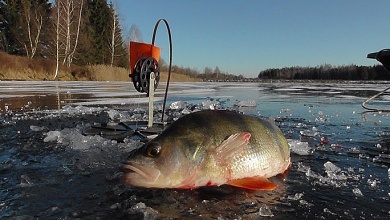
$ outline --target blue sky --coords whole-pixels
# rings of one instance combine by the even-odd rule
[[[218,66],[220,70],[236,75],[241,74],[248,77],[256,77],[261,70],[293,66],[315,66],[323,64],[340,65],[356,64],[361,65],[376,65],[377,61],[365,58],[367,54],[385,48],[390,48],[390,0],[328,0],[324,1],[306,0],[289,1],[281,0],[245,0],[241,1],[225,0],[150,0],[146,1],[132,0],[113,0],[117,4],[122,27],[126,32],[133,24],[139,28],[144,42],[150,43],[155,23],[158,19],[163,18],[167,20],[171,28],[173,43],[173,63],[180,66],[196,68],[201,71],[206,67],[214,68]],[[160,23],[155,44],[163,49],[161,55],[167,61],[169,57],[169,51],[168,38],[165,25]]]

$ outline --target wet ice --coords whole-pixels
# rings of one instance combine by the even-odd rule
[[[99,136],[82,134],[82,129],[95,123],[89,117],[102,113],[107,114],[108,122],[123,122],[135,120],[145,120],[146,107],[138,104],[128,105],[140,100],[137,95],[134,102],[124,101],[123,97],[114,102],[105,101],[105,95],[98,91],[105,86],[90,86],[98,98],[71,104],[67,101],[60,100],[61,108],[46,109],[33,107],[35,101],[23,102],[23,106],[15,109],[15,105],[0,106],[0,123],[2,132],[14,125],[18,125],[15,131],[7,131],[0,144],[0,170],[6,177],[0,180],[1,187],[5,188],[12,192],[13,188],[6,184],[17,186],[29,197],[9,199],[2,194],[0,211],[12,217],[22,217],[8,210],[17,210],[21,206],[30,213],[23,213],[28,217],[32,215],[42,218],[48,217],[94,219],[110,216],[123,217],[143,216],[157,212],[157,216],[162,218],[190,216],[195,218],[208,213],[212,218],[237,219],[248,217],[273,216],[277,218],[299,218],[303,216],[326,219],[337,218],[380,218],[388,215],[390,211],[383,205],[389,202],[388,187],[390,178],[389,153],[387,149],[389,120],[388,115],[381,113],[361,115],[360,102],[362,98],[355,93],[346,95],[349,87],[356,90],[356,86],[344,85],[339,86],[325,85],[310,86],[295,84],[250,84],[246,85],[251,92],[236,94],[237,89],[242,87],[235,84],[224,84],[220,86],[206,83],[201,85],[183,84],[177,86],[192,91],[190,95],[177,91],[172,92],[173,101],[168,101],[167,118],[176,119],[185,114],[203,109],[230,109],[266,118],[274,117],[277,124],[288,137],[291,148],[293,165],[285,181],[274,192],[240,193],[229,196],[222,194],[221,198],[208,192],[206,199],[195,192],[167,191],[142,190],[121,185],[118,180],[121,175],[119,169],[120,161],[133,149],[139,147],[142,143],[127,137],[120,143]],[[61,201],[56,204],[51,203],[44,207],[38,203],[34,203],[34,210],[29,206],[33,203],[31,198],[39,196],[40,188],[46,188],[41,192],[55,192],[63,198],[67,195],[55,190],[63,188],[70,192],[68,199],[61,200],[55,197],[47,198],[47,194],[43,193],[46,202]],[[244,101],[255,100],[257,105],[253,108],[234,108],[235,101],[230,100]],[[156,103],[155,121],[161,120],[161,103]],[[21,127],[18,123],[25,120],[36,120],[25,128]],[[365,85],[364,90],[380,90],[377,85]],[[48,151],[44,157],[32,154],[31,149],[42,152]],[[51,119],[55,125],[48,126],[40,122]],[[301,95],[292,95],[285,92],[299,90]],[[73,94],[84,89],[65,89]],[[365,204],[373,202],[378,204],[368,209]],[[270,92],[269,86],[276,86],[281,88]],[[108,99],[116,99],[115,94],[107,95]],[[20,113],[21,110],[35,112],[31,114]],[[18,172],[15,179],[11,176],[13,172]],[[13,146],[14,152],[8,150],[9,146]],[[85,199],[76,199],[85,195]],[[236,201],[245,200],[245,204]],[[14,136],[15,141],[8,141]],[[99,190],[91,192],[94,187]],[[50,85],[50,81],[42,87]],[[73,83],[78,87],[81,83]],[[111,103],[119,103],[116,107]],[[123,96],[123,92],[117,94]]]

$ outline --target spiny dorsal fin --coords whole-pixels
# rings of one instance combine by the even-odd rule
[[[241,153],[244,148],[248,145],[251,134],[248,132],[240,132],[242,133],[238,133],[231,135],[218,146],[217,146],[215,150],[217,162],[221,163],[226,162],[226,160],[230,158],[234,155]]]

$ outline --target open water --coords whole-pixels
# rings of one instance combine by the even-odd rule
[[[182,115],[201,109],[228,109],[265,118],[273,118],[289,140],[292,150],[292,166],[286,179],[274,178],[280,187],[273,191],[249,191],[226,186],[192,190],[144,189],[123,185],[119,180],[121,174],[120,165],[130,151],[142,145],[140,136],[127,131],[115,132],[109,128],[121,123],[141,128],[147,115],[147,98],[134,89],[132,83],[112,82],[18,82],[6,81],[0,83],[0,219],[7,219],[269,219],[390,219],[390,113],[385,111],[390,108],[390,94],[385,94],[368,104],[381,110],[367,112],[360,106],[364,100],[387,87],[386,82],[309,83],[305,82],[243,83],[172,83],[169,91],[166,120],[174,120]],[[162,82],[156,92],[155,105],[155,122],[160,120],[165,86]]]

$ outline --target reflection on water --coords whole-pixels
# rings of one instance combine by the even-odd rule
[[[28,96],[22,93],[14,92],[15,97],[0,98],[0,108],[4,111],[13,111],[17,112],[24,111],[36,111],[56,109],[60,109],[66,105],[74,104],[74,100],[87,100],[93,97],[91,94],[69,94],[65,93],[51,94],[43,94],[45,93],[40,94],[28,95]]]
[[[235,109],[245,113],[274,119],[287,138],[300,142],[307,142],[311,152],[304,155],[292,154],[292,167],[286,179],[279,177],[272,178],[279,186],[275,191],[248,191],[227,186],[194,190],[164,190],[135,188],[121,184],[118,179],[121,175],[119,167],[130,151],[142,144],[138,140],[126,139],[121,143],[82,132],[93,123],[124,122],[143,118],[146,114],[145,104],[147,100],[144,94],[137,93],[131,83],[111,82],[0,82],[0,218],[85,219],[141,219],[145,218],[182,219],[257,219],[261,218],[286,219],[385,219],[389,217],[390,190],[390,112],[365,112],[361,105],[362,101],[387,87],[386,83],[365,83],[355,82],[335,84],[323,83],[172,83],[168,99],[168,105],[175,102],[177,109],[169,110],[172,119],[196,109],[212,107]],[[390,99],[387,93],[370,104],[388,109]],[[165,84],[159,84],[156,105],[160,106]],[[257,103],[251,106],[242,106],[237,103]],[[156,112],[156,118],[161,117],[161,112]]]

